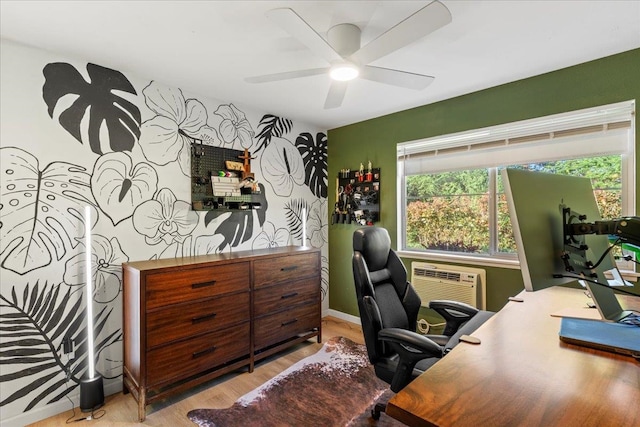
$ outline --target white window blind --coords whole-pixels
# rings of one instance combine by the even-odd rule
[[[434,173],[472,168],[496,167],[502,165],[549,161],[561,157],[565,158],[606,155],[618,153],[633,152],[634,112],[634,100],[604,106],[537,118],[469,131],[402,143],[397,146],[399,173],[403,176],[426,173]]]

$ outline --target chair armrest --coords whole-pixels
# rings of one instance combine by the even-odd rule
[[[386,341],[398,355],[399,359],[391,384],[391,390],[397,393],[409,383],[412,379],[413,370],[417,362],[424,359],[435,358],[442,358],[445,349],[430,339],[417,333],[408,330],[397,328],[386,328],[379,331],[378,338],[382,341]]]
[[[421,334],[424,336],[430,339],[439,345],[444,347],[448,344],[451,338],[451,336],[444,335],[428,334]]]
[[[433,300],[429,302],[429,307],[438,313],[445,319],[446,325],[443,334],[449,336],[453,335],[460,327],[464,323],[468,321],[480,311],[480,310],[468,304],[456,301],[444,300]]]
[[[425,336],[405,329],[397,328],[386,328],[379,331],[378,336],[380,340],[401,345],[410,357],[419,360],[430,357],[442,357],[443,353],[443,347]]]
[[[471,317],[479,312],[479,309],[468,304],[456,301],[444,300],[433,300],[429,302],[429,307],[439,312],[439,310],[451,310],[468,315],[470,317]]]

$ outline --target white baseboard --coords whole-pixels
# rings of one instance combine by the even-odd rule
[[[71,410],[71,404],[68,399],[63,398],[60,400],[40,408],[36,408],[28,412],[22,413],[11,418],[7,419],[2,418],[0,419],[2,427],[22,427],[65,412]],[[122,379],[120,378],[104,385],[104,394],[107,396],[121,392],[123,389]],[[69,396],[73,403],[76,413],[76,418],[82,418],[82,413],[79,408],[79,388],[77,392]],[[108,404],[101,409],[109,410]]]
[[[359,325],[361,325],[361,321],[359,317],[351,315],[346,313],[331,309],[329,309],[326,313],[325,315],[323,312],[323,316],[330,316],[346,321]]]

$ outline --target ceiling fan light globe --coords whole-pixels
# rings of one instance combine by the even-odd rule
[[[354,79],[358,77],[359,73],[358,67],[352,64],[339,64],[331,67],[330,72],[330,76],[333,80],[342,81],[349,81]]]

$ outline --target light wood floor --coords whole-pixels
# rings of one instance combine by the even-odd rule
[[[288,350],[256,363],[253,373],[242,371],[226,375],[199,386],[190,391],[147,406],[147,419],[142,423],[137,422],[137,405],[131,394],[124,395],[120,393],[106,397],[103,416],[97,420],[81,421],[73,424],[79,426],[85,425],[98,426],[195,426],[186,416],[188,411],[199,408],[225,408],[231,406],[238,398],[264,383],[298,361],[318,351],[323,346],[313,339],[297,345]],[[334,336],[343,336],[359,343],[364,343],[360,326],[331,317],[324,317],[322,325],[323,342]],[[75,417],[71,410],[30,425],[36,427],[64,426],[69,417],[73,420],[87,416],[76,408]],[[102,413],[98,411],[96,417]]]

